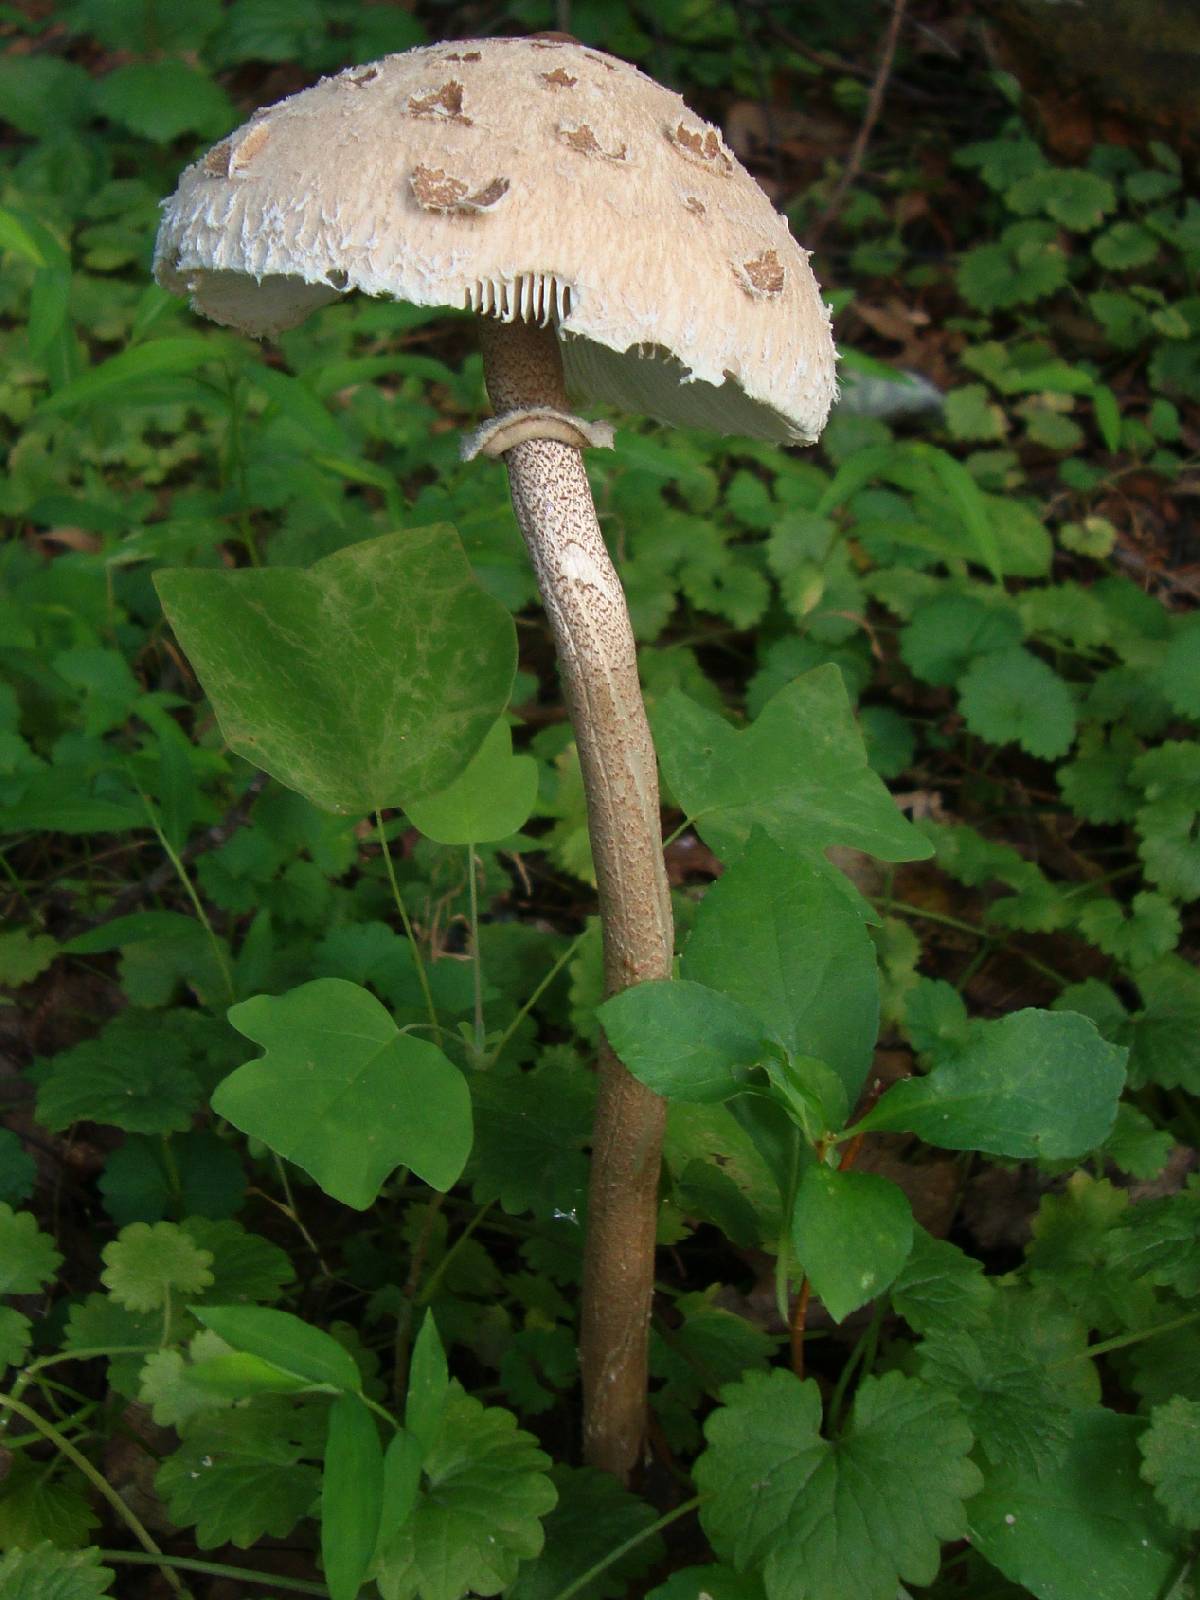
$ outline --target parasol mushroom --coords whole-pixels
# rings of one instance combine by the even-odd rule
[[[580,450],[611,442],[611,430],[573,415],[567,391],[665,421],[782,442],[812,443],[836,393],[830,324],[804,251],[716,130],[634,66],[560,36],[437,44],[350,69],[261,112],[186,170],[166,207],[156,249],[156,277],[211,319],[259,336],[277,333],[351,291],[478,312],[487,388],[497,416],[467,441],[464,453],[501,456],[548,614],[582,765],[600,900],[607,993],[672,972],[672,919],[662,856],[657,773],[624,596],[598,527]],[[586,1459],[625,1478],[636,1462],[644,1430],[647,1332],[652,1291],[659,1160],[665,1105],[601,1051],[581,1331]]]

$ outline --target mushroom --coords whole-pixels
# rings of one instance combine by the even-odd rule
[[[582,765],[600,900],[607,993],[671,974],[674,934],[662,853],[656,761],[639,689],[635,646],[621,586],[600,534],[580,451],[611,442],[611,430],[573,415],[567,391],[666,421],[782,442],[813,442],[836,393],[830,324],[804,251],[715,128],[635,67],[561,36],[435,44],[347,70],[262,111],[186,170],[166,208],[156,247],[155,275],[209,318],[259,336],[278,333],[351,290],[478,312],[487,388],[497,416],[468,441],[464,452],[504,457],[514,506],[548,613]],[[601,1050],[581,1328],[585,1459],[626,1478],[636,1462],[645,1426],[647,1333],[652,1292],[659,1160],[665,1105]]]

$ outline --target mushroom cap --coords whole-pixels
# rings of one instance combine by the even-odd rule
[[[804,252],[760,188],[729,151],[718,129],[698,118],[681,99],[627,63],[577,43],[541,38],[500,38],[414,49],[339,74],[258,113],[186,170],[165,209],[154,256],[156,278],[208,317],[255,335],[277,334],[349,291],[556,325],[569,387],[577,394],[667,421],[774,440],[812,442],[823,426],[836,392],[830,320]]]

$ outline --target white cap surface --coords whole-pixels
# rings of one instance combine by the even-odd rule
[[[809,442],[819,435],[836,392],[830,323],[807,259],[768,199],[728,150],[718,130],[692,113],[681,98],[622,61],[580,44],[538,38],[481,40],[416,49],[338,75],[264,110],[185,171],[164,212],[154,259],[157,279],[214,320],[257,335],[277,333],[349,291],[555,324],[572,392],[670,422],[769,439]]]

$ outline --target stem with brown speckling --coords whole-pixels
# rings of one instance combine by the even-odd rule
[[[560,671],[582,766],[602,922],[606,994],[672,974],[672,910],[663,862],[656,759],[640,691],[635,644],[620,582],[601,536],[580,451],[554,440],[534,440],[516,445],[505,454],[514,509],[528,547],[555,640]],[[606,1044],[601,1046],[592,1157],[581,1330],[585,1460],[626,1480],[638,1461],[645,1429],[648,1328],[653,1287],[660,1154],[666,1103],[630,1076]],[[555,330],[486,320],[481,323],[486,385],[497,413],[535,405],[568,409]]]

